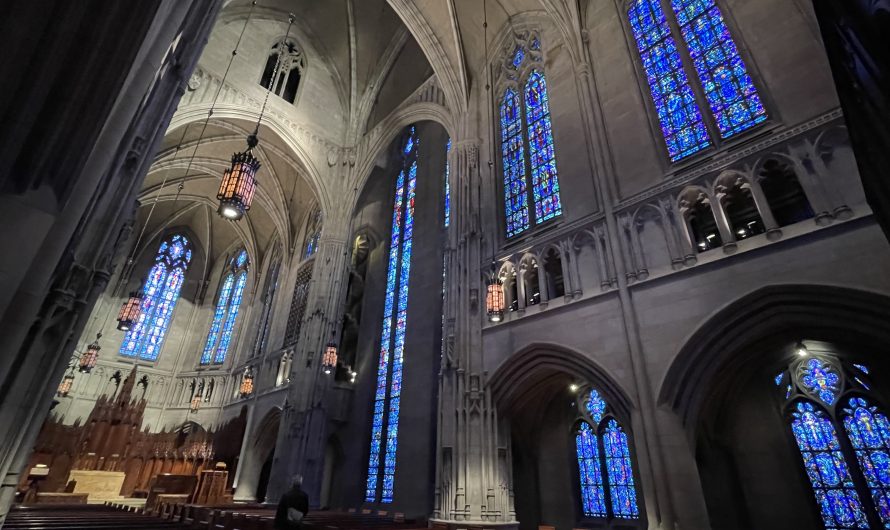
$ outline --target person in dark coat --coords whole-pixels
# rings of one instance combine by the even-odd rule
[[[286,492],[281,498],[278,505],[274,522],[274,528],[277,530],[297,530],[302,528],[302,523],[303,517],[307,514],[309,504],[308,495],[301,489],[302,481],[302,476],[298,475],[293,478],[291,489]]]

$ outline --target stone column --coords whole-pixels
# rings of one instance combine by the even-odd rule
[[[499,458],[509,454],[509,439],[500,438],[497,414],[486,386],[487,373],[483,372],[480,355],[484,288],[480,266],[483,261],[480,219],[476,213],[481,210],[480,191],[476,181],[481,180],[478,143],[465,140],[452,141],[456,155],[451,170],[457,192],[452,201],[452,221],[448,236],[449,247],[446,286],[448,303],[444,309],[446,322],[453,323],[453,334],[446,336],[445,352],[439,377],[438,429],[435,496],[432,520],[445,525],[450,529],[464,528],[470,524],[483,527],[517,528],[508,465],[500,465]]]

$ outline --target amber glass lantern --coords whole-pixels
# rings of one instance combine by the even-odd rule
[[[258,143],[257,137],[251,134],[248,138],[248,149],[240,153],[235,153],[232,157],[232,164],[230,168],[225,170],[217,196],[219,203],[218,213],[225,218],[238,221],[250,207],[256,190],[256,175],[261,165],[258,159],[254,157],[251,151]]]
[[[70,391],[72,387],[74,379],[74,375],[71,373],[65,375],[59,385],[57,391],[57,395],[61,397],[66,397]]]
[[[123,331],[129,331],[136,323],[141,313],[142,295],[141,291],[135,291],[130,293],[129,298],[125,301],[120,310],[117,320],[118,324],[116,329]]]
[[[99,344],[99,340],[103,334],[98,333],[95,341],[88,346],[86,351],[81,355],[79,366],[79,371],[83,373],[90,373],[91,371],[96,365],[101,348]]]
[[[337,344],[332,339],[327,345],[324,352],[322,362],[325,375],[326,374],[330,374],[337,364],[338,356]]]
[[[243,398],[249,397],[253,393],[254,387],[254,376],[248,367],[242,376],[241,384],[239,389],[240,395]]]
[[[202,397],[200,393],[196,393],[192,399],[190,403],[190,412],[194,413],[198,411],[200,407],[202,401]]]
[[[504,294],[501,279],[492,277],[489,281],[487,286],[486,307],[488,318],[490,322],[499,322],[502,320],[504,311]]]

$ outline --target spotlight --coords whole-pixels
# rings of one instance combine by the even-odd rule
[[[569,385],[569,390],[574,393],[578,391],[578,385],[574,383]]]
[[[796,346],[796,352],[798,356],[804,357],[808,356],[810,352],[808,350],[802,341],[799,341]]]

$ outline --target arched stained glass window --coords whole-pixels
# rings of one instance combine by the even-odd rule
[[[451,140],[449,137],[446,147],[446,157],[444,181],[444,225],[447,229],[450,225],[450,213],[451,209],[450,207],[451,203],[450,184],[450,162],[449,158],[451,154],[451,149],[452,145]]]
[[[504,91],[499,104],[499,112],[501,135],[501,161],[504,185],[504,202],[507,238],[517,235],[533,226],[562,215],[562,210],[546,79],[541,64],[541,48],[539,39],[535,36],[516,46],[508,62],[508,85]]]
[[[596,389],[591,389],[584,398],[582,405],[587,414],[577,431],[575,437],[581,492],[582,508],[585,517],[604,518],[639,519],[639,512],[634,477],[632,458],[627,435],[615,417],[609,413],[609,408],[607,403]]]
[[[522,121],[519,96],[513,88],[508,88],[501,102],[500,111],[502,150],[502,160],[504,179],[504,196],[507,231],[507,236],[512,237],[529,228],[529,219],[528,200],[526,184],[525,150],[522,132]]]
[[[844,411],[844,426],[856,455],[857,460],[865,478],[878,514],[885,528],[890,528],[890,422],[887,417],[865,399],[860,397],[855,397],[850,399]]]
[[[322,229],[322,214],[320,209],[316,208],[310,216],[310,222],[307,229],[304,254],[303,259],[310,259],[318,250],[319,243]]]
[[[226,274],[220,286],[216,307],[200,362],[202,365],[211,364],[221,364],[225,361],[233,333],[247,279],[247,271],[249,264],[248,256],[245,250],[241,250],[230,260]]]
[[[727,139],[766,121],[766,111],[715,0],[670,0],[674,17],[669,19],[662,8],[660,0],[632,0],[627,14],[671,161],[676,162],[714,145],[695,96],[695,90],[700,88],[703,101],[707,101],[719,139]],[[682,58],[687,52],[699,83],[696,87],[689,82]],[[675,24],[683,38],[685,49],[678,47],[670,28]]]
[[[671,0],[672,5],[700,81],[722,138],[728,138],[765,121],[767,117],[766,112],[722,15],[714,0]]]
[[[610,418],[606,425],[603,437],[612,511],[614,516],[619,518],[632,519],[638,518],[639,514],[628,442],[626,434],[616,420]]]
[[[801,401],[796,405],[791,426],[819,507],[825,527],[829,529],[868,528],[868,523],[841,449],[834,426],[825,412],[806,401]]]
[[[603,479],[597,439],[597,435],[586,422],[582,422],[576,436],[576,450],[580,474],[582,503],[584,515],[588,517],[607,517]]]
[[[120,355],[153,361],[157,359],[183,285],[192,254],[188,239],[182,235],[174,235],[161,243],[153,265],[148,274],[143,290],[143,297],[141,311],[137,322],[126,334],[120,349]]]
[[[271,263],[267,272],[263,289],[262,309],[257,330],[257,335],[254,346],[254,355],[258,355],[265,351],[274,308],[275,295],[277,292],[281,263],[280,248],[276,246]]]
[[[628,12],[630,23],[650,89],[655,108],[671,161],[677,161],[705,149],[711,145],[708,133],[684,69],[681,59],[659,0],[634,0]]]
[[[371,441],[365,501],[372,502],[378,501],[385,503],[392,502],[397,455],[401,384],[407,326],[408,292],[413,241],[414,212],[417,174],[417,157],[418,143],[415,126],[410,126],[403,141],[401,169],[397,177],[394,202],[386,287],[371,436]]]

